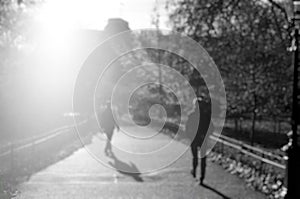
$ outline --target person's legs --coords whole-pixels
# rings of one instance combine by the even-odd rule
[[[114,128],[113,130],[112,128],[112,130],[106,131],[107,140],[106,141],[105,151],[106,155],[110,155],[111,151],[112,151],[111,142],[112,137],[113,133]]]
[[[206,150],[207,152],[206,147],[206,143],[203,143],[203,144],[200,150],[201,160],[201,166],[200,164],[201,168],[200,183],[203,184],[203,181],[205,177],[206,171]]]
[[[107,140],[106,142],[105,151],[106,155],[108,155],[111,151],[111,145],[110,140]]]
[[[201,170],[200,183],[202,184],[204,180],[206,172],[206,157],[201,157]]]
[[[192,157],[193,155],[192,159],[193,157],[192,163],[193,169],[192,167],[191,174],[194,176],[192,177],[196,177],[196,171],[198,164],[198,149],[197,145],[193,145],[192,143],[191,147]]]

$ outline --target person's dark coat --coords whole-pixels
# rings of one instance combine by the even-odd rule
[[[188,120],[186,124],[186,132],[188,133],[191,140],[191,145],[197,146],[201,147],[209,130],[209,126],[211,121],[211,113],[210,104],[205,102],[199,102],[199,106],[200,113],[197,111],[195,111],[189,115]],[[197,131],[198,132],[193,132],[193,131]]]
[[[112,111],[109,105],[102,113],[99,119],[100,119],[99,122],[101,127],[105,132],[106,133],[110,133],[114,130],[115,126],[115,122]]]

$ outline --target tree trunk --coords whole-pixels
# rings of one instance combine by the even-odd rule
[[[239,132],[242,132],[242,121],[243,120],[239,119]]]
[[[252,123],[251,132],[251,136],[250,140],[251,142],[251,146],[255,145],[254,144],[255,129],[256,119],[256,113],[257,112],[253,111]]]
[[[236,118],[234,119],[235,127],[235,133],[238,133],[238,119]]]
[[[252,124],[251,131],[251,135],[250,139],[251,145],[252,146],[254,145],[255,129],[256,120],[257,116],[256,111],[257,103],[257,99],[255,93],[254,96],[254,105],[253,109]]]
[[[274,121],[274,123],[273,126],[274,124],[273,128],[273,132],[276,133],[277,131],[277,121],[275,117],[273,121]]]

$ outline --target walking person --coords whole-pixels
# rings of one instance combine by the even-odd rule
[[[99,119],[99,121],[100,125],[104,132],[107,138],[105,147],[104,151],[107,156],[111,156],[112,155],[112,151],[111,142],[112,138],[115,128],[119,129],[119,127],[115,121],[113,115],[110,101],[107,101],[109,102],[106,102],[105,110],[104,110]]]
[[[200,173],[200,184],[203,184],[206,172],[206,159],[207,145],[207,141],[206,137],[209,132],[209,126],[211,122],[211,103],[206,101],[202,99],[196,99],[194,103],[194,111],[189,115],[188,120],[186,124],[186,133],[189,135],[194,135],[195,132],[190,132],[194,130],[196,130],[197,131],[195,136],[191,142],[190,146],[193,160],[192,161],[192,168],[191,173],[194,178],[196,178],[196,173],[198,165],[198,150],[200,149],[201,164],[200,167],[201,172]],[[197,129],[194,125],[198,125]]]

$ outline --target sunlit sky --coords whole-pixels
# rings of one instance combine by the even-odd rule
[[[55,25],[59,28],[76,27],[102,30],[107,23],[108,18],[114,18],[119,17],[124,19],[129,22],[130,29],[134,29],[149,28],[154,27],[151,21],[153,15],[153,9],[156,4],[160,11],[160,28],[167,29],[166,22],[167,16],[164,7],[165,0],[46,0],[45,4],[42,8],[36,18],[45,24]]]
[[[65,96],[73,91],[73,85],[77,77],[79,68],[90,52],[99,44],[97,40],[90,42],[87,38],[80,35],[78,29],[90,29],[103,30],[107,24],[109,18],[122,18],[128,22],[129,26],[132,30],[146,28],[155,28],[151,21],[154,15],[153,10],[155,5],[159,1],[161,13],[160,23],[160,28],[166,29],[165,23],[166,19],[166,11],[164,11],[164,4],[165,0],[44,0],[46,2],[32,12],[35,19],[31,29],[33,37],[31,44],[33,57],[30,60],[32,68],[30,71],[33,75],[30,79],[31,86],[45,93],[40,95],[50,95],[53,97]]]

